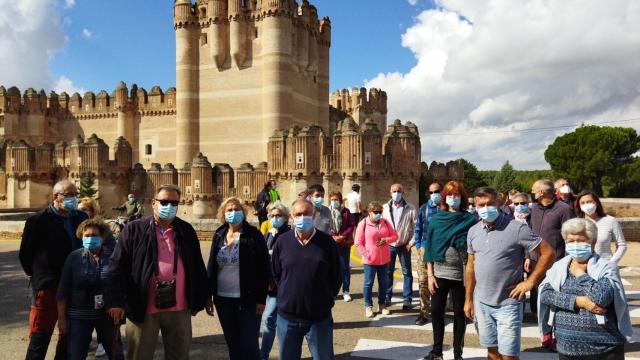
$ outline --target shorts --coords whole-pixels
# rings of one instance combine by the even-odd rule
[[[484,304],[476,300],[474,302],[475,324],[479,337],[481,346],[487,348],[497,347],[500,354],[507,356],[520,356],[521,329],[523,316],[523,304],[521,303],[498,306],[497,307]]]

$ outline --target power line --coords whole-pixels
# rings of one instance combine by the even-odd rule
[[[532,128],[517,130],[505,130],[483,131],[475,132],[475,135],[495,134],[510,133],[523,133],[543,131],[550,131],[571,128],[586,125],[612,124],[633,122],[640,121],[640,117],[635,117],[637,118],[632,118],[620,120],[605,121],[585,123],[582,123],[566,125],[547,127]],[[439,132],[430,132],[427,135],[460,136],[467,136],[471,134],[469,132],[465,133]]]

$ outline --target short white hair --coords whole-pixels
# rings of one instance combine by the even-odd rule
[[[276,201],[276,202],[269,205],[268,204],[267,210],[269,219],[271,216],[271,212],[274,210],[279,210],[282,216],[285,217],[289,217],[289,209],[280,201]]]
[[[582,218],[574,218],[569,220],[568,220],[562,224],[561,233],[562,237],[566,240],[567,236],[571,234],[585,234],[590,243],[594,243],[597,239],[597,227],[593,221]]]

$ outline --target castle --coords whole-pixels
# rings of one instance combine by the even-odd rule
[[[174,26],[176,37],[176,88],[162,89],[154,86],[150,91],[120,82],[113,93],[58,94],[28,89],[22,94],[17,88],[0,87],[0,208],[38,208],[50,201],[51,186],[59,179],[70,178],[78,184],[85,174],[93,173],[103,208],[119,205],[130,192],[147,201],[157,186],[166,183],[178,184],[183,192],[180,215],[195,218],[211,217],[220,201],[227,196],[238,196],[251,205],[267,180],[275,178],[284,201],[291,202],[301,188],[320,182],[329,191],[349,192],[353,183],[361,183],[364,202],[389,198],[389,186],[395,182],[403,183],[407,199],[415,203],[418,199],[418,183],[421,172],[421,147],[418,129],[413,123],[396,120],[387,125],[387,96],[383,90],[358,88],[329,93],[329,57],[331,41],[331,23],[328,17],[319,18],[316,7],[304,0],[299,4],[292,0],[199,0],[193,5],[190,0],[174,0]]]

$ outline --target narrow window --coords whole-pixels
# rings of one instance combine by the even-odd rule
[[[145,147],[145,155],[152,155],[152,145],[150,144],[146,144]]]

